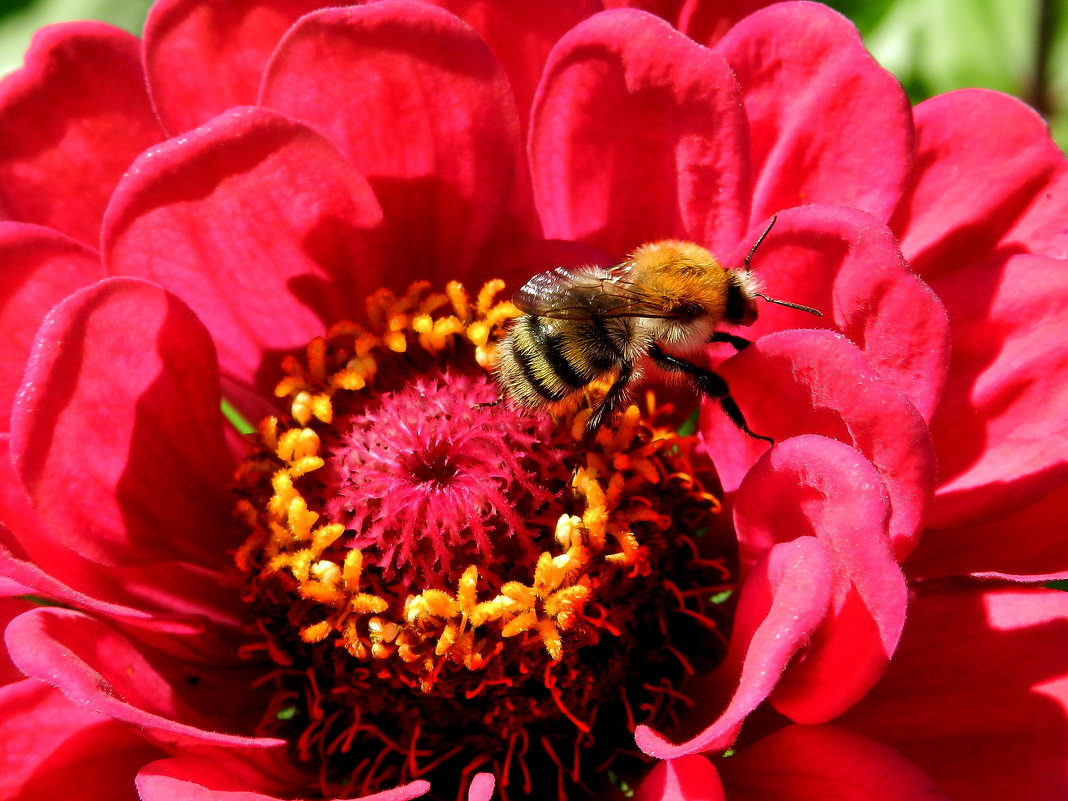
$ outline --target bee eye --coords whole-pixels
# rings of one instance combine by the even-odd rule
[[[683,302],[675,309],[675,314],[684,318],[696,318],[706,314],[705,309],[700,304],[693,302]]]
[[[750,325],[756,320],[756,311],[753,299],[747,296],[740,285],[735,282],[728,285],[726,296],[726,307],[724,315],[724,321],[739,325]]]

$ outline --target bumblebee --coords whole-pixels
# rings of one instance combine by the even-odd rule
[[[609,267],[558,268],[532,277],[511,299],[521,312],[501,344],[496,376],[504,396],[523,408],[550,408],[584,389],[591,382],[615,372],[615,380],[594,408],[586,426],[586,436],[593,436],[609,416],[626,401],[630,389],[647,366],[688,377],[700,393],[717,400],[731,421],[748,436],[773,443],[772,439],[752,432],[722,376],[682,358],[714,342],[725,342],[740,350],[751,342],[717,328],[722,324],[749,326],[757,319],[756,298],[818,315],[816,309],[771,298],[761,293],[750,271],[750,260],[775,223],[774,217],[744,259],[744,271],[726,268],[707,250],[692,242],[668,240],[642,245],[622,263]]]

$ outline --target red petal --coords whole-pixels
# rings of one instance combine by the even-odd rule
[[[228,0],[224,3],[206,3],[201,0],[159,0],[150,9],[145,23],[143,54],[149,89],[156,109],[166,129],[173,133],[191,129],[231,107],[255,104],[265,66],[282,36],[299,17],[327,4],[316,0]]]
[[[887,529],[890,507],[882,481],[873,466],[851,447],[825,437],[805,436],[788,439],[764,455],[747,474],[735,498],[734,515],[743,570],[778,543],[809,535],[817,537],[826,548],[833,575],[831,609],[806,650],[805,659],[790,666],[770,699],[778,710],[797,722],[827,722],[857,701],[877,681],[896,646],[904,623],[907,595],[904,578],[891,553]]]
[[[895,214],[892,225],[900,235],[902,249],[915,271],[929,279],[959,269],[1024,251],[1064,258],[1068,253],[1068,168],[1063,152],[1051,140],[1046,122],[1032,109],[1013,97],[986,90],[968,89],[937,96],[916,106],[916,166],[911,188]]]
[[[935,528],[975,525],[1016,511],[1063,485],[1068,474],[1064,460],[1068,445],[1068,346],[1063,333],[1068,327],[1068,262],[1019,254],[1004,261],[958,270],[935,280],[932,285],[946,304],[952,326],[953,356],[944,398],[931,426],[938,454],[940,482],[928,525]]]
[[[193,620],[180,620],[173,614],[160,614],[129,607],[106,600],[100,600],[68,586],[47,573],[24,555],[5,527],[0,523],[0,570],[5,576],[22,584],[24,591],[49,600],[76,608],[94,611],[125,623],[171,637],[182,636],[197,638],[203,647],[204,633],[204,621],[200,618]],[[80,558],[68,551],[66,562],[67,572],[80,568],[82,573],[92,575],[92,563],[69,564]],[[122,596],[122,591],[108,590],[103,575],[95,576],[96,588],[104,597]],[[118,577],[111,573],[110,578],[114,584]],[[184,586],[188,592],[192,589],[188,582]]]
[[[494,0],[429,0],[458,16],[474,28],[490,48],[507,75],[514,94],[522,128],[526,130],[537,86],[542,76],[550,50],[567,31],[603,8],[599,0],[556,0],[551,3],[515,3],[503,4]]]
[[[182,302],[152,284],[126,279],[108,279],[73,294],[49,314],[37,338],[12,420],[12,452],[16,470],[41,518],[63,543],[78,553],[105,564],[125,565],[184,557],[205,565],[222,562],[230,538],[228,484],[233,461],[224,443],[214,348],[206,330]]]
[[[180,694],[182,684],[169,680],[122,636],[96,619],[68,610],[41,607],[16,618],[7,628],[6,643],[14,663],[26,674],[56,687],[75,705],[136,727],[152,742],[171,751],[187,749],[216,754],[231,752],[270,775],[286,776],[285,742],[279,740],[243,737],[225,732],[239,726],[237,710],[246,699],[241,684],[235,681],[227,704],[211,707],[211,717],[196,710]]]
[[[635,733],[637,744],[646,754],[661,759],[673,759],[685,755],[726,748],[732,743],[746,716],[768,697],[792,658],[807,642],[820,625],[828,610],[831,588],[831,567],[824,546],[812,537],[800,537],[790,542],[774,545],[753,568],[742,589],[728,653],[712,682],[724,687],[736,686],[733,696],[720,716],[695,737],[679,745],[673,745],[647,726],[639,726]]]
[[[751,260],[753,269],[769,297],[813,306],[824,314],[823,318],[763,303],[757,323],[744,334],[753,339],[777,329],[833,325],[863,351],[870,365],[917,408],[929,420],[941,396],[949,363],[949,322],[939,297],[909,270],[890,231],[870,215],[841,207],[812,205],[783,211]],[[740,265],[750,245],[727,262]],[[761,229],[750,234],[750,241],[755,241]]]
[[[160,760],[147,765],[137,777],[137,787],[141,801],[276,801],[291,798],[299,785],[294,782],[288,784],[228,754],[212,754],[210,758],[192,755]],[[431,788],[427,781],[416,781],[379,793],[359,797],[358,801],[406,801],[423,795]]]
[[[101,23],[80,22],[46,27],[37,34],[25,58],[26,67],[6,78],[0,88],[0,209],[11,219],[47,225],[95,247],[98,243],[101,218],[113,188],[136,155],[163,137],[153,114],[141,71],[138,40],[132,35]]]
[[[5,585],[3,594],[0,598],[0,630],[5,629],[12,619],[36,606],[36,603],[17,596],[30,594],[31,588],[19,585],[8,577],[1,564],[0,572],[4,573]],[[24,680],[25,676],[14,665],[5,649],[0,648],[0,688]],[[3,525],[0,523],[0,533],[4,533]],[[15,594],[9,594],[7,590],[15,590]],[[2,775],[0,771],[0,787],[2,787]],[[0,721],[4,721],[4,716],[0,714]]]
[[[0,435],[0,521],[0,573],[23,584],[22,593],[32,593],[69,607],[90,611],[109,618],[120,619],[128,625],[173,638],[195,638],[199,651],[211,652],[205,630],[206,620],[227,628],[237,624],[237,600],[232,588],[223,587],[217,573],[185,563],[166,562],[137,566],[127,569],[101,565],[69,549],[42,524],[14,473],[10,458],[8,435]]]
[[[159,749],[149,744],[132,728],[72,703],[48,685],[31,679],[0,688],[0,796],[21,801],[98,801],[102,799],[136,801],[134,777],[141,766],[160,755]]]
[[[499,63],[473,30],[452,15],[428,4],[402,1],[326,10],[304,17],[284,39],[268,69],[261,98],[262,104],[309,123],[327,135],[371,182],[393,230],[397,232],[395,266],[405,276],[466,279],[472,261],[501,213],[512,191],[520,153],[518,119],[508,82]]]
[[[47,311],[73,291],[104,277],[103,267],[96,252],[50,229],[18,223],[0,223],[0,330],[4,331],[4,346],[0,353],[0,420],[9,420],[15,394],[20,383],[34,336]]]
[[[718,0],[714,3],[710,3],[705,0],[682,0],[677,16],[676,27],[691,38],[707,46],[713,46],[736,24],[747,16],[770,4],[776,0]]]
[[[381,211],[370,189],[329,143],[304,126],[264,110],[244,109],[226,113],[188,136],[172,140],[142,158],[118,190],[104,228],[104,259],[110,271],[154,279],[186,300],[210,330],[220,350],[220,361],[225,374],[270,396],[280,376],[277,353],[302,348],[334,321],[355,317],[368,293],[383,283],[385,250]]]
[[[741,20],[715,47],[739,77],[751,134],[753,164],[756,174],[751,216],[760,220],[783,208],[810,203],[825,203],[852,207],[867,211],[881,220],[887,220],[904,190],[911,165],[912,135],[910,105],[898,82],[869,55],[852,22],[817,3],[780,3]]]
[[[635,796],[635,801],[726,801],[717,771],[707,759],[699,755],[691,755],[668,761],[658,763],[640,785]]]
[[[841,724],[885,741],[925,770],[950,798],[974,801],[1000,801],[1011,798],[1038,801],[1068,797],[1068,728],[1068,647],[1068,593],[1048,589],[948,592],[915,598],[901,645],[882,682],[841,720]]]
[[[935,464],[930,434],[918,412],[892,386],[878,377],[857,348],[839,335],[823,330],[782,331],[768,335],[718,367],[753,431],[780,440],[806,433],[822,434],[853,446],[875,466],[887,490],[891,504],[890,532],[895,556],[900,561],[913,548],[921,530],[934,481]],[[703,404],[701,416],[702,439],[716,465],[725,491],[734,491],[766,445],[742,435],[713,401]]]
[[[820,799],[844,801],[949,801],[930,777],[892,748],[863,736],[832,726],[805,726],[793,725],[775,732],[719,764],[731,801],[813,801]]]
[[[718,0],[714,4],[703,0],[603,0],[604,7],[608,9],[626,7],[640,9],[657,15],[670,22],[683,33],[698,42],[710,46],[720,39],[735,24],[746,16],[775,0]]]
[[[535,196],[547,237],[584,240],[619,256],[646,240],[675,236],[710,243],[724,250],[735,245],[747,226],[751,188],[746,124],[735,79],[721,57],[675,32],[668,24],[645,13],[623,9],[595,15],[562,38],[550,57],[533,111],[530,145]]]
[[[1017,580],[1040,581],[1068,578],[1068,539],[1065,535],[1065,522],[1068,518],[1068,485],[1063,485],[1043,499],[1009,516],[952,529],[927,529],[918,548],[910,556],[904,567],[910,577],[927,578],[951,575],[973,574]]]

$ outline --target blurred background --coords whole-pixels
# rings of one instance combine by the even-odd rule
[[[1018,96],[1039,110],[1050,121],[1054,136],[1063,150],[1068,146],[1068,2],[1064,0],[835,0],[827,3],[854,20],[874,56],[900,80],[915,102],[958,87],[990,87]],[[139,34],[151,0],[0,0],[0,74],[18,67],[34,30],[48,23],[74,19],[100,19]]]

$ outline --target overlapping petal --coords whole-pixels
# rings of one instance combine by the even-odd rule
[[[535,94],[551,49],[564,34],[585,19],[604,9],[599,0],[560,0],[550,3],[528,4],[502,4],[493,0],[427,0],[458,16],[474,28],[496,57],[507,75],[516,103],[522,130],[526,131]]]
[[[767,295],[820,308],[823,319],[763,302],[751,347],[717,365],[753,430],[776,439],[775,447],[743,436],[712,401],[701,409],[700,442],[715,465],[738,546],[738,601],[723,662],[685,685],[693,704],[673,738],[639,727],[637,744],[662,760],[637,786],[640,801],[1059,798],[1065,792],[1068,704],[1064,594],[934,581],[967,574],[1032,581],[1066,575],[1068,355],[1058,333],[1068,325],[1068,167],[1033,111],[991,92],[957,92],[910,109],[898,84],[869,57],[849,22],[816,2],[776,3],[733,26],[758,0],[582,0],[518,6],[481,0],[387,0],[333,9],[312,0],[159,0],[147,21],[142,65],[134,37],[92,23],[49,28],[37,40],[23,69],[0,84],[0,203],[1,321],[9,335],[0,382],[0,415],[13,411],[0,471],[0,571],[3,594],[31,593],[71,607],[26,610],[28,600],[5,600],[8,652],[30,680],[0,686],[4,741],[33,758],[6,765],[0,795],[133,798],[153,799],[273,799],[318,794],[328,781],[291,768],[283,741],[252,737],[260,710],[240,662],[236,595],[220,577],[235,536],[229,524],[232,453],[219,410],[220,388],[253,420],[268,412],[280,361],[337,320],[357,317],[374,287],[524,275],[560,264],[610,263],[643,241],[670,236],[697,240],[737,267],[774,214],[778,220],[752,260]],[[490,801],[495,782],[476,759],[460,777],[469,801]],[[353,786],[346,799],[406,801],[432,791],[417,780],[380,793]]]
[[[743,333],[752,339],[782,328],[832,326],[863,351],[869,364],[883,379],[904,395],[928,421],[933,414],[944,389],[950,358],[950,334],[948,317],[939,297],[909,270],[889,229],[870,215],[840,206],[807,205],[778,212],[775,223],[751,259],[752,270],[769,297],[808,305],[822,312],[823,318],[762,302],[758,321]],[[728,263],[741,264],[750,244],[730,256]],[[754,242],[759,231],[749,237]]]
[[[721,364],[718,369],[730,385],[733,394],[753,430],[777,440],[807,433],[835,438],[855,448],[874,465],[886,488],[892,509],[889,528],[894,554],[900,560],[912,550],[921,532],[935,479],[935,462],[929,430],[914,407],[871,369],[860,351],[840,335],[820,330],[780,331],[764,337],[743,352]],[[702,406],[701,432],[727,491],[736,489],[765,446],[738,432],[714,401]]]
[[[646,753],[659,759],[673,759],[707,751],[723,750],[732,744],[746,716],[771,694],[780,676],[796,653],[804,646],[823,621],[831,599],[831,564],[824,546],[814,538],[807,536],[773,546],[753,568],[744,586],[735,617],[730,649],[715,675],[709,677],[705,695],[714,695],[714,687],[731,698],[721,714],[701,732],[684,743],[674,745],[646,726],[639,726],[635,734],[638,745]]]
[[[94,248],[98,245],[100,221],[113,188],[136,155],[164,137],[151,108],[140,65],[138,40],[132,35],[103,24],[79,21],[40,30],[25,58],[26,66],[0,83],[0,213],[4,218],[49,226]]]
[[[586,241],[620,257],[645,241],[673,237],[690,239],[725,249],[735,246],[749,220],[750,173],[747,155],[748,132],[736,80],[721,57],[676,34],[663,21],[642,12],[619,9],[594,16],[565,35],[551,54],[534,106],[530,137],[530,152],[535,198],[547,237]]]
[[[174,134],[194,128],[232,107],[253,105],[257,99],[265,66],[281,38],[298,18],[327,4],[319,0],[229,0],[223,3],[205,3],[198,0],[162,0],[153,4],[145,22],[143,52],[144,68],[154,107],[165,129]]]
[[[992,260],[1003,261],[1014,254],[1031,253],[1062,259],[1068,257],[1068,169],[1062,151],[1050,140],[1045,122],[1030,108],[1014,98],[986,90],[960,90],[930,99],[915,107],[916,143],[915,170],[891,224],[901,237],[902,250],[917,273],[930,280],[958,269],[972,269]]]
[[[896,648],[905,620],[907,593],[904,577],[891,552],[888,526],[891,504],[875,466],[854,449],[836,440],[807,435],[789,439],[767,453],[748,473],[738,491],[733,510],[743,568],[777,544],[801,536],[815,536],[825,547],[832,571],[831,601],[827,616],[808,644],[804,660],[792,665],[775,689],[770,701],[781,712],[797,722],[818,723],[832,719],[862,697],[878,679]]]
[[[324,10],[304,17],[285,37],[266,72],[260,103],[311,125],[330,138],[370,182],[397,237],[394,244],[401,264],[418,265],[419,276],[435,271],[451,272],[450,278],[467,279],[475,259],[512,193],[519,156],[519,122],[506,76],[487,46],[471,28],[441,9],[408,0],[388,0],[367,5]]]
[[[929,524],[933,529],[969,525],[1015,512],[1068,482],[1068,417],[1063,412],[1068,406],[1068,343],[1060,334],[1068,324],[1068,261],[1019,254],[1004,260],[958,270],[934,280],[933,286],[945,302],[952,323],[953,357],[944,397],[931,426],[938,450],[940,482]]]
[[[791,725],[781,729],[719,764],[731,801],[805,801],[818,798],[833,798],[837,801],[949,801],[930,777],[892,748],[880,742],[832,725],[810,726]]]
[[[212,696],[214,703],[203,710],[193,707],[199,690],[195,682],[181,681],[180,674],[195,675],[179,662],[150,663],[143,652],[118,632],[95,619],[74,611],[43,607],[26,613],[13,621],[6,630],[6,644],[13,661],[27,675],[59,689],[74,705],[132,726],[162,749],[187,749],[193,753],[228,752],[263,774],[282,782],[294,780],[284,756],[285,742],[278,740],[248,737],[227,733],[241,724],[240,699],[231,694],[227,700]]]
[[[133,781],[138,769],[147,761],[159,756],[160,750],[146,741],[133,729],[110,717],[72,703],[56,690],[41,682],[28,679],[0,687],[0,738],[5,746],[0,749],[0,795],[25,801],[49,801],[58,797],[79,801],[107,798],[117,801],[134,801],[137,797]]]
[[[232,630],[236,623],[236,604],[231,592],[220,586],[216,569],[169,561],[164,561],[124,568],[99,563],[71,549],[42,523],[14,472],[9,451],[9,435],[0,435],[0,522],[0,572],[22,584],[18,594],[31,593],[69,607],[98,614],[138,630],[166,650],[177,649],[188,656],[192,650],[210,654],[219,660],[222,650],[211,629]]]
[[[1040,581],[1068,578],[1068,537],[1064,536],[1065,521],[1068,517],[1068,485],[1063,484],[1042,499],[1012,514],[954,528],[928,530],[916,551],[911,554],[904,567],[909,575],[924,578],[973,574],[1017,580]]]
[[[288,797],[286,784],[275,780],[256,768],[229,755],[213,754],[209,757],[193,755],[159,760],[147,765],[139,772],[136,782],[139,798],[143,801],[269,801],[278,801]],[[429,790],[429,782],[418,780],[385,791],[357,796],[360,801],[407,801],[424,795]],[[347,796],[355,801],[356,796]]]
[[[372,191],[330,143],[305,126],[262,109],[240,109],[226,113],[187,137],[181,137],[143,155],[117,191],[106,220],[103,249],[108,272],[156,280],[180,296],[206,324],[218,346],[223,374],[269,398],[279,377],[275,359],[263,355],[288,353],[322,332],[329,323],[358,316],[368,293],[387,281],[382,212]],[[395,286],[404,287],[409,276],[390,273]]]
[[[34,337],[46,313],[69,293],[105,276],[97,252],[51,229],[40,226],[8,222],[0,224],[0,326],[5,333],[5,345],[0,354],[0,422],[0,427],[6,428]]]
[[[990,801],[1007,798],[1044,799],[1063,796],[1068,745],[1068,652],[1064,645],[1068,630],[1068,594],[1049,589],[983,589],[920,595],[914,599],[902,643],[880,684],[861,702],[840,719],[840,724],[891,745],[930,775],[950,798]]]
[[[722,801],[726,798],[716,770],[705,758],[699,755],[690,755],[658,763],[642,783],[634,797],[639,801]]]
[[[233,462],[223,438],[214,347],[206,330],[181,301],[156,286],[129,279],[108,279],[75,293],[49,313],[36,340],[12,420],[12,455],[18,475],[43,521],[59,540],[75,551],[103,564],[128,565],[185,558],[204,565],[219,565],[228,542],[219,524],[229,516],[226,488]]]
[[[838,204],[864,210],[885,221],[894,210],[910,173],[913,144],[908,100],[899,84],[868,53],[851,22],[817,2],[777,3],[742,20],[716,45],[716,51],[725,58],[739,80],[750,130],[754,175],[752,218],[763,219],[780,209],[808,203]]]

